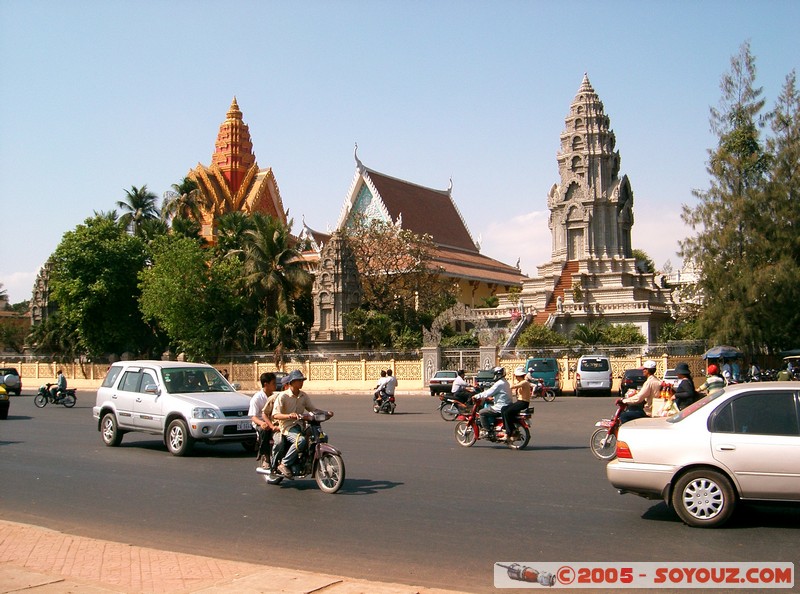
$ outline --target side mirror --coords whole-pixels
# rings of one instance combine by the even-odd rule
[[[236,382],[235,382],[231,384],[234,390],[237,391],[241,388],[241,387],[240,383]]]
[[[160,391],[159,387],[155,384],[147,384],[144,389],[144,392],[149,394],[153,394],[157,396],[160,395]]]

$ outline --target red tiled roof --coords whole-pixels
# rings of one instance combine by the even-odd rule
[[[434,264],[442,267],[442,273],[448,276],[470,280],[507,285],[520,285],[526,278],[518,269],[478,253],[438,246],[433,257]]]
[[[434,242],[442,246],[450,246],[477,253],[478,251],[456,207],[447,191],[436,190],[417,185],[367,169],[367,174],[377,189],[382,200],[394,221],[402,214],[402,227],[420,235],[425,234],[432,236]]]

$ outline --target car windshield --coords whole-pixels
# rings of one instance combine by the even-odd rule
[[[529,362],[528,366],[528,370],[534,372],[551,372],[555,370],[555,366],[553,361],[546,361],[535,361]]]
[[[609,371],[609,363],[607,359],[584,359],[581,363],[581,371]]]
[[[633,380],[644,380],[646,379],[643,372],[640,370],[625,371],[624,377]]]
[[[716,399],[725,393],[724,389],[718,390],[704,397],[685,408],[673,416],[667,417],[666,421],[670,423],[677,423],[688,417],[698,410]]]
[[[168,393],[224,392],[229,392],[233,391],[230,385],[214,367],[188,367],[186,368],[169,368],[160,370]]]

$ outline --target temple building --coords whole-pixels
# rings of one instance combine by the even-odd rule
[[[631,248],[631,229],[634,223],[632,189],[627,175],[620,176],[620,153],[615,149],[616,139],[603,105],[589,81],[586,74],[569,108],[557,155],[560,182],[553,185],[546,198],[550,212],[549,225],[552,235],[552,260],[538,267],[538,276],[525,282],[519,298],[525,309],[536,313],[534,321],[568,334],[579,324],[585,324],[599,317],[612,324],[633,323],[650,342],[654,341],[661,325],[669,319],[669,293],[656,284],[654,275],[639,270]]]
[[[280,193],[272,168],[259,169],[254,153],[248,126],[243,122],[242,113],[234,97],[225,119],[220,126],[210,167],[199,164],[186,175],[196,182],[207,202],[202,206],[201,237],[211,244],[215,242],[215,221],[221,215],[229,212],[240,211],[246,213],[261,212],[277,218],[285,224],[287,220]]]

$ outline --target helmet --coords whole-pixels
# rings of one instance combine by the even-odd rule
[[[493,376],[495,380],[505,377],[506,373],[506,371],[504,367],[500,366],[493,368]]]
[[[517,377],[524,377],[526,374],[525,368],[522,366],[518,366],[514,371],[514,375]]]
[[[719,373],[719,369],[717,365],[715,364],[711,364],[710,366],[709,364],[707,371],[708,375],[715,375]]]
[[[285,377],[284,381],[285,385],[289,384],[293,381],[298,380],[305,381],[307,378],[303,374],[301,370],[297,369],[292,371]]]

